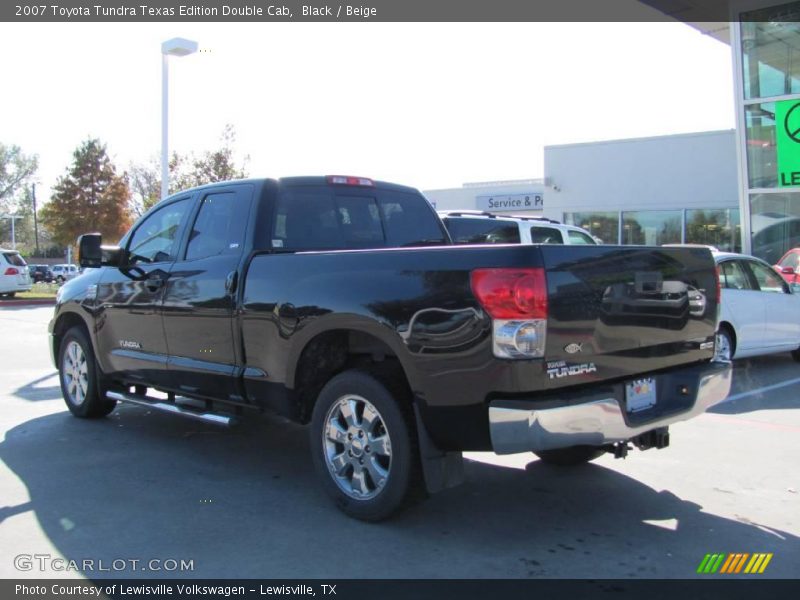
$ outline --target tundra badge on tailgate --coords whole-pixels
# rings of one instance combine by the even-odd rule
[[[592,362],[573,365],[569,365],[564,361],[553,361],[547,363],[547,374],[550,379],[560,378],[569,376],[573,376],[597,372],[596,365]]]

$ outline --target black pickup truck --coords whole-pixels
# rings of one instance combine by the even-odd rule
[[[694,416],[728,397],[731,365],[714,360],[719,281],[711,254],[704,248],[533,245],[455,246],[426,198],[411,188],[361,178],[336,176],[233,181],[191,189],[162,200],[136,223],[116,246],[103,246],[97,233],[80,236],[80,264],[89,269],[60,289],[50,329],[52,354],[68,409],[78,417],[103,417],[123,401],[227,426],[248,409],[269,410],[309,425],[313,459],[322,482],[342,511],[361,519],[378,521],[418,496],[456,484],[463,476],[461,452],[489,450],[502,454],[532,451],[543,460],[564,466],[589,461],[608,451],[621,458],[632,448],[663,448],[669,444],[668,425]]]

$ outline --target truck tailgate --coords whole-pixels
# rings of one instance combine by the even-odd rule
[[[629,378],[678,365],[706,360],[712,357],[718,309],[718,293],[715,263],[709,250],[702,248],[675,247],[555,246],[540,246],[547,278],[548,296],[548,321],[544,369],[546,373],[545,388],[554,388],[602,379]]]

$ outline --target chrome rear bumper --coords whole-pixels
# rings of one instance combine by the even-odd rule
[[[490,433],[494,453],[503,454],[554,449],[580,445],[600,446],[627,440],[651,430],[695,417],[728,397],[731,383],[731,363],[715,363],[669,372],[670,381],[683,377],[692,382],[692,389],[696,390],[693,404],[684,410],[632,423],[618,394],[600,397],[595,393],[587,396],[586,402],[572,400],[568,405],[552,406],[553,401],[531,400],[497,400],[490,403],[489,412]],[[665,397],[658,402],[669,403],[670,397]]]

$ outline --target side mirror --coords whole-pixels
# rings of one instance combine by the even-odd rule
[[[117,246],[101,246],[102,238],[101,234],[95,233],[81,235],[78,239],[78,243],[79,263],[82,268],[95,268],[103,266],[120,266],[122,255],[122,249]]]
[[[789,266],[785,266],[780,269],[781,274],[788,275],[794,275],[795,271],[794,267]]]
[[[102,252],[101,245],[102,237],[99,233],[82,234],[78,239],[78,257],[80,266],[93,268],[102,266]]]

